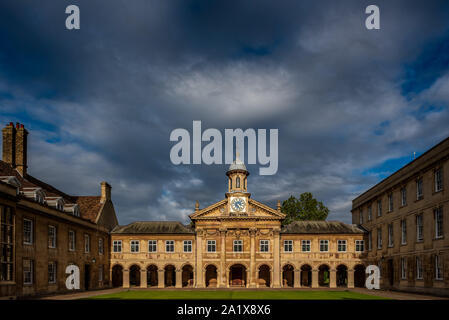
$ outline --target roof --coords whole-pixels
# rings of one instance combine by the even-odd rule
[[[242,170],[247,171],[246,167],[244,163],[239,157],[239,153],[237,152],[236,158],[232,163],[230,166],[228,171],[237,170]]]
[[[76,202],[79,206],[82,217],[91,221],[95,223],[99,212],[101,208],[102,204],[100,201],[101,200],[101,196],[77,196],[79,197],[74,197],[76,198]]]
[[[362,234],[366,232],[356,225],[352,224],[346,224],[342,222],[336,221],[295,221],[287,225],[282,228],[281,233],[292,234]]]
[[[134,222],[124,226],[117,226],[113,229],[111,233],[116,234],[192,234],[195,232],[188,226],[184,226],[181,222],[173,221],[141,221],[139,222]]]

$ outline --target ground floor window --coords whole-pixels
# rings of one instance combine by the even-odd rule
[[[422,261],[420,257],[416,257],[416,278],[419,279],[423,279],[423,270]]]
[[[407,277],[407,263],[406,258],[401,258],[401,279],[406,279]]]
[[[32,284],[33,282],[33,277],[34,261],[29,259],[25,259],[24,261],[23,259],[23,283],[26,284]]]
[[[14,240],[13,236],[14,224],[14,217],[13,213],[12,208],[5,206],[0,206],[0,268],[0,281],[13,281],[14,259]]]
[[[435,279],[440,280],[444,279],[443,278],[443,274],[442,265],[441,257],[437,255],[435,257]]]
[[[56,267],[56,262],[49,262],[48,267],[48,282],[52,284],[56,283],[56,274],[57,276]]]

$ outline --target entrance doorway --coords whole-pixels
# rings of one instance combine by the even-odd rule
[[[84,286],[85,290],[87,290],[89,289],[90,279],[90,266],[89,264],[85,264],[84,271]]]
[[[393,286],[394,284],[394,264],[393,259],[389,259],[388,262],[388,270],[389,282],[390,286]]]
[[[121,287],[123,284],[123,267],[120,265],[115,265],[112,269],[112,283],[113,287]]]
[[[246,275],[247,274],[245,265],[237,264],[230,267],[230,284],[231,286],[235,286],[244,287],[245,286],[247,282]]]

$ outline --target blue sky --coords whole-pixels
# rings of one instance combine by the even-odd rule
[[[81,30],[65,30],[65,8],[71,1],[4,0],[0,5],[0,123],[21,122],[29,129],[29,173],[71,194],[98,194],[102,180],[111,182],[113,198],[121,225],[137,220],[178,220],[187,222],[197,199],[202,207],[223,199],[226,188],[225,165],[175,166],[170,161],[170,132],[177,128],[191,129],[193,120],[201,120],[204,128],[279,129],[279,170],[275,176],[258,176],[258,166],[250,165],[249,190],[254,198],[274,207],[277,201],[309,191],[331,209],[329,219],[350,222],[351,201],[359,194],[412,160],[414,151],[418,156],[449,135],[449,3],[445,1],[375,1],[381,11],[381,30],[364,29],[365,9],[371,1],[265,1],[188,1],[177,2],[136,0],[131,4],[123,0],[97,1],[77,0],[81,13]]]

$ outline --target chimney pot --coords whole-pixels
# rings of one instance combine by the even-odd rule
[[[19,122],[16,122],[16,127],[18,130],[19,126]]]
[[[22,124],[19,126],[22,128],[24,128],[24,125]]]
[[[10,126],[14,126],[13,122],[10,122],[9,124]]]

